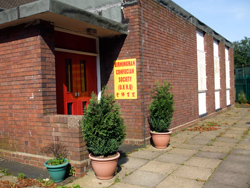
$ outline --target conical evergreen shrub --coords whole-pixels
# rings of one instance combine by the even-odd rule
[[[151,96],[153,100],[151,102],[149,108],[150,112],[150,116],[149,120],[152,131],[159,132],[167,132],[170,127],[171,122],[173,118],[174,106],[173,95],[170,91],[171,87],[170,83],[164,82],[162,86],[157,82],[153,89],[152,94]]]
[[[83,135],[86,142],[88,148],[94,156],[106,156],[110,155],[115,154],[119,146],[121,145],[125,138],[125,128],[124,123],[119,110],[120,108],[116,102],[113,95],[108,93],[106,87],[102,90],[101,100],[99,101],[93,92],[88,106],[88,110],[85,109],[83,118],[82,127]]]

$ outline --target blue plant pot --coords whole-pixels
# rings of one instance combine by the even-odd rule
[[[47,165],[48,161],[47,160],[44,164],[44,165],[47,169],[49,172],[49,176],[50,174],[51,180],[52,178],[54,182],[60,182],[64,180],[65,178],[67,167],[69,163],[68,160],[66,163],[59,165]],[[66,158],[65,161],[67,160]]]

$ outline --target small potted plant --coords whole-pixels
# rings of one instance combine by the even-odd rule
[[[172,120],[174,109],[173,95],[170,91],[170,89],[172,89],[171,85],[165,81],[161,86],[157,81],[156,84],[153,89],[152,94],[151,96],[153,100],[151,102],[149,108],[150,114],[149,121],[151,128],[150,134],[151,132],[153,142],[156,148],[162,149],[167,147],[170,139],[171,131],[169,131],[170,125]]]
[[[53,154],[55,158],[47,161],[44,164],[48,171],[51,178],[55,182],[60,182],[64,180],[66,174],[68,163],[69,165],[69,160],[66,159],[68,152],[66,146],[60,143],[52,143],[47,146],[43,148],[42,147],[42,152],[48,154]]]
[[[120,155],[117,150],[124,140],[125,136],[125,128],[123,120],[119,111],[120,108],[116,102],[113,95],[108,93],[107,89],[105,86],[102,92],[101,98],[99,101],[93,92],[88,106],[88,110],[85,109],[83,119],[82,125],[83,135],[86,142],[88,148],[90,152],[89,157],[91,160],[91,164],[94,171],[98,179],[110,179],[113,177],[115,170],[117,166],[118,159]]]

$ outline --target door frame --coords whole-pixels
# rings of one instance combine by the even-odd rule
[[[64,52],[68,53],[84,55],[91,56],[95,56],[96,58],[96,72],[97,84],[97,88],[98,100],[100,100],[101,96],[101,72],[100,63],[99,46],[99,38],[94,36],[83,34],[72,31],[66,29],[55,27],[55,31],[58,31],[74,35],[78,36],[82,36],[83,37],[95,39],[96,43],[96,53],[89,53],[89,52],[73,50],[69,49],[61,48],[56,48],[55,46],[55,51],[60,52]]]

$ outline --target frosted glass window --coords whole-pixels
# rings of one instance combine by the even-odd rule
[[[220,108],[220,91],[215,91],[215,108],[216,110]]]
[[[202,32],[198,31],[197,31],[196,35],[197,37],[197,50],[204,51],[204,34]]]
[[[206,71],[205,56],[205,52],[198,51],[197,53],[198,59],[198,89],[199,91],[206,90]]]
[[[226,94],[227,105],[230,105],[230,90],[228,90],[227,89]]]
[[[218,46],[218,41],[214,40],[213,45],[213,49],[214,55],[215,57],[219,57]]]
[[[214,81],[215,85],[215,90],[221,89],[220,88],[220,63],[218,47],[218,43],[215,39],[213,44],[214,54],[214,75],[215,83]]]
[[[206,113],[206,93],[200,93],[198,94],[199,106],[199,115],[207,114]]]
[[[228,62],[229,60],[229,50],[227,46],[225,49],[225,58]]]
[[[229,89],[230,89],[230,67],[229,54],[229,50],[226,46],[225,51],[225,56],[226,62],[225,60],[226,74],[226,88]]]

